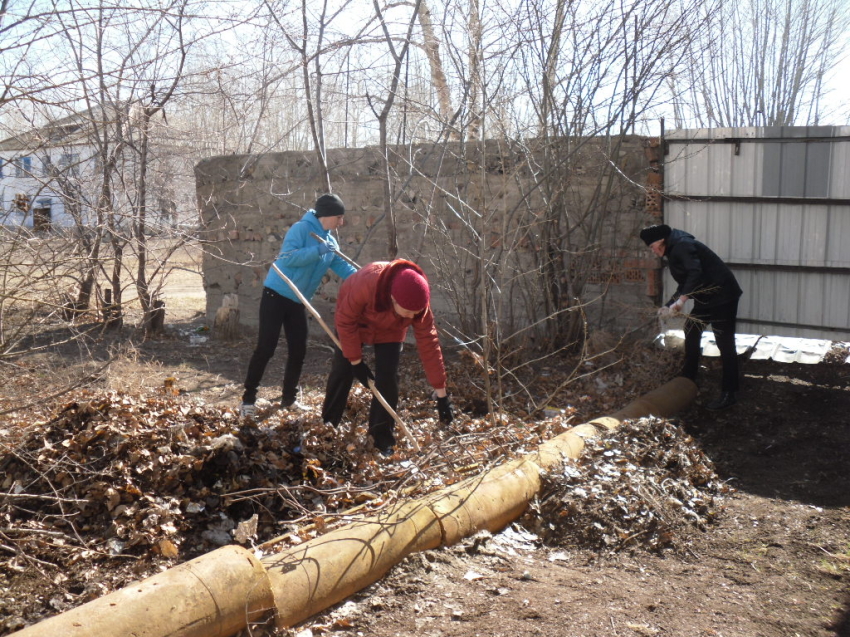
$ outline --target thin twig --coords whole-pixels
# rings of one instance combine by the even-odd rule
[[[12,493],[6,493],[0,492],[0,498],[19,499],[24,500],[33,499],[60,502],[78,503],[89,502],[86,499],[64,498],[57,496],[50,496],[35,494],[30,494],[22,493],[18,494]]]

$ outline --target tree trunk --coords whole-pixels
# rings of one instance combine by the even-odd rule
[[[238,307],[238,294],[226,294],[222,301],[222,305],[216,312],[213,329],[215,337],[220,340],[227,341],[231,341],[237,339],[240,334],[239,324],[240,316],[240,311]]]

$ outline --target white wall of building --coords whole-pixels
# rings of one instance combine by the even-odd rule
[[[52,227],[72,227],[76,221],[66,208],[66,199],[61,182],[65,181],[84,193],[89,190],[95,170],[95,160],[87,147],[63,147],[39,150],[34,152],[23,150],[0,150],[0,221],[5,225],[31,228],[46,215]],[[18,203],[22,195],[26,197],[26,210],[22,210]],[[87,222],[91,216],[89,210],[84,210],[83,215]],[[54,179],[56,173],[62,174],[62,179]]]

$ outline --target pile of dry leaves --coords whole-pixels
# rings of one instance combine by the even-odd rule
[[[718,478],[711,461],[687,433],[670,421],[656,418],[643,418],[627,422],[605,436],[589,440],[582,456],[545,476],[540,496],[532,508],[533,514],[525,517],[525,524],[536,531],[546,543],[557,545],[575,545],[596,550],[602,554],[633,548],[642,548],[655,551],[667,549],[686,551],[688,536],[695,530],[702,530],[715,521],[722,508],[723,498],[733,490]]]
[[[0,446],[0,636],[226,544],[237,542],[263,552],[302,542],[348,521],[351,515],[372,512],[397,499],[420,496],[535,449],[538,444],[631,399],[658,381],[619,371],[574,382],[551,417],[535,417],[525,398],[531,383],[504,393],[502,413],[480,415],[481,392],[474,379],[481,374],[461,359],[449,373],[458,416],[449,428],[438,424],[432,398],[423,389],[406,394],[397,410],[422,448],[415,454],[400,434],[396,456],[387,460],[372,450],[365,428],[370,398],[361,387],[351,391],[348,418],[338,430],[323,424],[318,415],[321,396],[307,397],[307,415],[261,408],[257,421],[241,422],[233,408],[213,407],[182,393],[171,378],[146,394],[83,390],[63,398],[63,402],[18,413]],[[674,446],[681,433],[664,424],[642,423],[614,435],[632,438],[605,439],[562,477],[550,477],[549,494],[541,503],[541,518],[553,521],[558,533],[566,533],[565,518],[599,529],[598,536],[573,534],[573,541],[602,543],[607,549],[628,543],[622,533],[660,542],[663,529],[672,529],[670,502],[678,500],[681,514],[708,520],[714,502],[692,490],[713,487],[715,479],[705,463],[699,464],[686,443]],[[542,370],[532,385],[536,390],[567,387],[557,370]],[[648,468],[660,453],[669,470],[678,460],[681,480],[674,480]],[[617,506],[639,520],[657,519],[654,527],[627,525]],[[604,491],[605,475],[619,473],[619,492]],[[652,353],[639,351],[630,364],[643,369]],[[652,499],[666,502],[668,509],[647,508]],[[401,384],[414,388],[418,382],[404,377]],[[304,379],[320,387],[323,379]],[[692,481],[701,472],[703,484]]]
[[[163,396],[143,398],[115,393],[82,393],[1,456],[4,528],[14,528],[16,534],[60,538],[64,551],[55,552],[56,541],[37,542],[15,558],[42,557],[41,545],[55,558],[80,559],[74,548],[89,550],[103,556],[142,555],[149,551],[168,557],[191,557],[232,541],[239,523],[253,520],[257,530],[244,537],[243,542],[264,540],[308,521],[322,528],[337,514],[367,503],[372,509],[399,495],[423,493],[448,484],[541,440],[540,434],[525,426],[519,428],[485,419],[468,419],[449,431],[437,428],[433,414],[409,422],[424,451],[414,457],[403,451],[388,462],[373,452],[361,427],[342,426],[338,431],[311,417],[293,418],[288,414],[273,415],[261,422],[241,422],[232,410],[187,403],[176,397]],[[354,411],[368,409],[365,397],[358,391],[352,405]]]
[[[350,403],[352,420],[337,430],[323,424],[314,410],[304,418],[285,412],[261,414],[262,422],[241,422],[233,409],[200,404],[166,388],[148,396],[82,391],[37,422],[27,422],[26,433],[1,443],[0,467],[0,636],[234,541],[261,549],[302,542],[346,522],[351,514],[372,512],[400,497],[414,497],[450,484],[531,448],[570,426],[562,415],[532,428],[513,418],[459,417],[452,428],[439,428],[430,398],[411,399],[400,413],[423,448],[417,455],[401,441],[397,455],[387,460],[371,449],[364,426],[349,423],[364,422],[369,400],[362,390],[353,391]]]

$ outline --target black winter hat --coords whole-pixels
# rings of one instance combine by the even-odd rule
[[[648,226],[640,231],[640,237],[645,243],[648,246],[661,239],[666,239],[670,236],[672,229],[666,224]]]
[[[343,215],[345,212],[345,207],[343,202],[337,195],[331,194],[324,194],[317,199],[314,210],[317,218]]]

